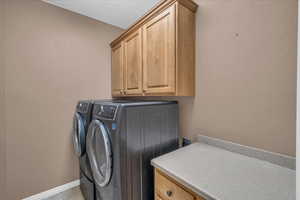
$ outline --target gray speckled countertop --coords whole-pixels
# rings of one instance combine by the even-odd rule
[[[185,186],[201,196],[209,200],[296,200],[296,171],[254,158],[249,157],[236,153],[202,143],[195,143],[193,144],[152,160],[152,165]]]

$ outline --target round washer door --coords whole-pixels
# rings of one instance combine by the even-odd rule
[[[93,120],[90,125],[89,128],[87,136],[87,152],[90,162],[95,183],[97,186],[102,187],[106,186],[109,182],[112,174],[112,150],[108,132],[103,123],[98,120]]]
[[[73,143],[76,155],[79,157],[83,155],[85,150],[85,134],[84,121],[80,114],[76,113],[75,114],[73,120],[73,132],[72,137],[73,139]]]

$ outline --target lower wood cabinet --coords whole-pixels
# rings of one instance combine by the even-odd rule
[[[174,180],[156,169],[155,172],[155,199],[158,200],[205,200],[205,199],[194,193],[180,184],[178,183]]]
[[[155,200],[163,200],[158,196],[156,195]]]

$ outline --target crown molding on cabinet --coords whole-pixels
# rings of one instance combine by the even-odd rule
[[[153,17],[153,13],[159,13],[161,12],[172,4],[176,3],[177,2],[190,10],[195,13],[197,10],[198,6],[194,1],[190,0],[163,0],[160,2],[150,10],[143,16],[139,19],[117,38],[113,41],[111,42],[110,46],[112,47],[119,43],[122,40],[129,34],[130,34],[140,27],[142,25]]]

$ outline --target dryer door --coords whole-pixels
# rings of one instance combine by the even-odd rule
[[[73,132],[72,137],[73,139],[73,143],[76,155],[79,157],[83,155],[85,150],[85,134],[84,121],[80,114],[79,113],[75,113],[73,120]]]
[[[89,128],[87,136],[87,153],[91,164],[93,176],[95,182],[98,187],[102,187],[106,186],[109,182],[112,174],[112,151],[111,144],[107,130],[103,123],[98,120],[93,120],[90,125]]]

